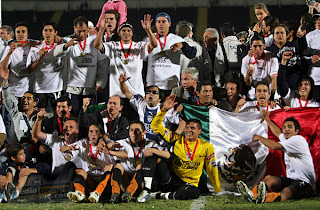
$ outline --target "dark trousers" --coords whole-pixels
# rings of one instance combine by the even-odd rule
[[[76,165],[72,162],[70,161],[65,164],[55,169],[52,175],[53,180],[54,178],[53,185],[64,184],[68,184],[72,183],[74,178],[76,174],[75,170],[77,169]]]

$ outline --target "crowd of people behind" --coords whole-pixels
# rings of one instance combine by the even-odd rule
[[[272,149],[279,149],[295,153],[294,146],[285,141],[299,135],[300,128],[294,118],[285,120],[282,132],[268,119],[269,112],[280,108],[319,107],[320,95],[320,15],[304,14],[301,19],[299,28],[290,20],[281,22],[271,14],[262,2],[255,5],[256,23],[244,31],[236,33],[233,23],[224,23],[219,29],[207,28],[203,34],[204,46],[193,40],[193,24],[182,20],[176,25],[175,34],[169,32],[171,25],[170,15],[162,11],[155,17],[145,14],[140,26],[146,33],[145,40],[137,42],[132,40],[135,29],[127,20],[125,2],[109,0],[104,6],[96,27],[82,15],[73,21],[74,34],[64,37],[59,36],[56,22],[47,22],[43,24],[41,41],[29,39],[29,25],[21,21],[13,27],[7,25],[1,26],[0,55],[0,74],[2,86],[2,111],[0,117],[1,168],[0,173],[0,200],[6,202],[18,198],[30,174],[44,175],[52,184],[73,183],[73,189],[66,196],[75,203],[87,200],[97,203],[101,195],[106,194],[111,203],[128,202],[136,195],[138,202],[146,202],[152,198],[165,199],[196,199],[200,194],[199,182],[204,167],[217,194],[223,190],[220,184],[213,145],[199,138],[202,128],[200,120],[182,118],[183,104],[208,107],[215,107],[231,112],[260,112],[280,141],[275,147],[269,140],[259,136],[253,137],[253,141],[258,141]],[[304,149],[304,173],[287,173],[287,179],[268,176],[251,191],[244,182],[237,182],[237,187],[247,200],[262,203],[289,199],[298,192],[314,189],[315,174],[307,143]],[[268,189],[281,186],[285,189],[280,194],[265,196]],[[310,12],[319,7],[316,3],[309,6]],[[303,164],[295,162],[297,168]]]

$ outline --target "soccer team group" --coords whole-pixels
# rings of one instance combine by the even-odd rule
[[[121,0],[108,0],[104,6],[98,23],[96,27],[82,15],[73,21],[74,34],[64,37],[59,36],[56,22],[43,23],[42,33],[44,40],[40,41],[29,39],[29,26],[23,22],[17,23],[13,29],[7,25],[1,26],[0,55],[0,74],[2,85],[2,105],[0,119],[1,166],[0,171],[0,201],[7,202],[17,199],[31,174],[41,174],[53,184],[72,183],[72,189],[66,196],[74,202],[99,202],[100,197],[107,197],[110,203],[128,202],[135,196],[138,202],[147,202],[153,198],[182,200],[195,199],[201,195],[199,183],[204,167],[217,195],[223,191],[219,178],[213,145],[199,137],[203,127],[199,120],[182,117],[183,104],[218,108],[237,113],[259,111],[273,133],[280,141],[276,142],[258,135],[253,136],[252,141],[257,141],[271,149],[284,151],[287,177],[277,177],[268,175],[251,190],[244,181],[235,181],[236,187],[245,199],[258,204],[312,196],[315,191],[315,170],[307,141],[299,133],[301,129],[298,121],[292,117],[285,120],[281,129],[268,118],[271,110],[304,107],[319,107],[320,91],[320,16],[309,14],[320,7],[317,3],[309,5],[310,11],[302,17],[299,28],[291,21],[281,22],[270,14],[266,6],[261,3],[255,4],[256,23],[246,31],[236,34],[233,24],[227,22],[220,27],[220,31],[208,27],[203,34],[204,46],[192,40],[193,25],[185,20],[176,25],[176,34],[170,33],[171,21],[170,15],[162,11],[152,19],[151,15],[144,15],[141,25],[147,36],[143,41],[136,42],[132,40],[134,28],[126,19],[127,11],[125,3]]]

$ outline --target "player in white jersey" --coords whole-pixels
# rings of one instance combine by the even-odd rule
[[[78,116],[78,114],[82,106],[83,98],[91,98],[96,91],[101,91],[104,87],[106,83],[107,79],[107,71],[105,65],[107,61],[107,57],[101,54],[98,50],[94,48],[93,44],[95,39],[95,36],[88,37],[88,20],[84,17],[80,16],[74,20],[74,27],[75,37],[67,43],[59,45],[55,48],[54,52],[54,56],[67,56],[68,62],[68,79],[66,92],[72,95],[71,96],[72,111],[71,112],[74,116]]]
[[[106,42],[115,41],[113,42],[119,41],[119,34],[117,33],[117,29],[118,23],[120,16],[118,12],[116,10],[110,9],[105,12],[101,18],[103,18],[105,21],[106,28],[103,36],[103,40],[101,40],[105,43]],[[102,91],[97,94],[98,103],[107,102],[107,101],[109,97],[109,81],[108,81],[105,87]],[[110,68],[108,64],[108,69]]]
[[[259,141],[270,149],[277,150],[283,150],[286,167],[286,173],[287,177],[279,177],[267,175],[262,181],[251,190],[247,187],[245,183],[241,181],[237,182],[238,191],[249,201],[256,201],[257,204],[269,202],[285,201],[291,198],[304,198],[311,197],[315,189],[315,171],[312,157],[309,148],[308,143],[303,136],[299,135],[301,128],[299,123],[294,117],[287,118],[282,125],[282,130],[270,120],[269,116],[270,112],[264,110],[262,114],[274,135],[279,138],[280,142],[276,142],[258,135],[254,135],[252,141]],[[274,192],[267,193],[271,188]]]
[[[169,33],[169,29],[171,25],[171,18],[167,13],[161,12],[156,16],[155,20],[155,24],[157,31],[156,36],[158,41],[158,45],[148,56],[148,66],[146,82],[147,82],[147,86],[155,85],[159,87],[164,94],[165,97],[171,93],[172,88],[177,87],[180,82],[180,76],[181,72],[180,67],[180,55],[183,53],[187,58],[192,59],[196,56],[196,51],[197,51],[195,47],[191,47],[186,43],[184,39],[179,36]]]
[[[133,33],[133,29],[132,25],[126,22],[120,25],[119,32],[121,40],[117,42],[110,41],[102,44],[102,37],[106,27],[106,23],[104,19],[101,20],[99,32],[95,41],[95,47],[110,58],[110,71],[109,82],[110,86],[109,93],[110,96],[119,95],[123,98],[125,98],[120,89],[119,78],[120,74],[126,73],[128,77],[132,77],[133,79],[127,82],[127,87],[128,85],[130,91],[137,95],[145,96],[144,87],[142,79],[142,74],[143,60],[157,45],[157,41],[151,30],[151,25],[152,21],[150,15],[145,15],[143,20],[141,22],[143,28],[146,32],[149,38],[150,43],[144,42],[145,41],[137,42],[132,41]]]
[[[74,119],[70,119],[66,120],[63,126],[63,134],[64,138],[63,138],[42,132],[41,129],[42,120],[46,117],[46,112],[40,111],[37,116],[37,119],[32,129],[32,134],[37,140],[42,142],[47,145],[52,149],[52,174],[55,179],[56,177],[56,182],[62,183],[66,183],[71,182],[75,174],[75,170],[78,168],[83,168],[85,165],[81,158],[79,156],[79,152],[78,150],[62,152],[60,150],[61,147],[65,145],[71,145],[77,141],[77,136],[79,132],[77,127],[77,123]]]
[[[120,88],[122,92],[130,101],[131,106],[138,112],[139,118],[142,123],[143,121],[146,131],[146,138],[151,139],[149,140],[154,140],[161,145],[164,146],[163,143],[166,141],[162,140],[158,135],[157,136],[151,128],[151,123],[153,119],[157,114],[160,110],[161,103],[159,87],[155,86],[151,86],[146,88],[146,95],[145,100],[142,96],[134,94],[128,89],[127,81],[132,78],[127,78],[125,73],[120,75],[119,80],[120,84]],[[163,126],[164,125],[170,122],[171,123],[178,125],[180,121],[180,118],[177,112],[173,109],[168,111],[163,122]]]
[[[267,81],[270,86],[271,92],[271,97],[273,101],[275,92],[277,88],[277,77],[279,66],[277,57],[273,55],[269,52],[264,50],[265,48],[265,43],[264,38],[259,35],[255,35],[252,39],[251,49],[252,49],[254,55],[250,56],[248,55],[244,57],[242,61],[241,72],[244,78],[245,84],[251,87],[248,93],[248,97],[253,100],[254,99],[256,83],[263,80]]]
[[[97,186],[94,191],[90,193],[89,200],[90,202],[97,203],[107,184],[110,177],[111,173],[114,163],[114,159],[111,155],[122,153],[122,155],[125,155],[124,152],[117,152],[111,151],[114,147],[119,146],[119,143],[110,142],[107,144],[108,148],[108,154],[99,151],[98,144],[102,137],[104,133],[102,127],[98,124],[92,124],[89,126],[88,137],[70,146],[66,145],[62,146],[60,149],[61,152],[71,152],[75,150],[79,150],[79,155],[86,165],[81,169],[78,168],[76,171],[76,177],[73,184],[74,184],[75,190],[74,192],[70,191],[67,195],[69,199],[75,202],[81,202],[85,197],[86,180],[91,179],[95,185],[89,187],[93,188]]]
[[[50,100],[52,107],[55,100],[59,98],[64,87],[63,79],[66,75],[64,73],[62,66],[62,58],[53,56],[54,49],[58,45],[55,42],[55,37],[57,34],[57,27],[56,23],[51,22],[44,23],[42,33],[44,40],[35,47],[31,47],[27,60],[26,64],[27,68],[27,72],[34,75],[34,79],[32,83],[33,91],[38,94],[39,102],[37,107],[44,112],[48,104],[48,100]]]
[[[265,82],[260,82],[262,81],[258,82],[256,87],[255,90],[255,96],[256,100],[254,101],[245,101],[246,97],[244,95],[237,103],[237,104],[236,108],[234,112],[236,113],[247,112],[259,112],[262,110],[273,111],[281,108],[277,104],[273,107],[270,105],[269,100],[270,93],[268,84]]]
[[[112,178],[111,177],[112,194],[110,202],[112,203],[116,203],[120,201],[120,187],[122,183],[122,179],[124,181],[123,185],[127,186],[125,192],[122,194],[121,199],[124,202],[129,202],[135,193],[141,186],[143,180],[142,167],[149,156],[150,157],[155,155],[170,157],[170,153],[164,150],[152,140],[145,138],[146,131],[143,123],[139,121],[134,121],[130,124],[129,131],[129,138],[117,141],[121,145],[120,150],[125,151],[127,155],[124,157],[119,158],[116,165],[114,167]],[[151,189],[151,181],[149,186],[147,187]],[[127,183],[130,181],[130,184]]]
[[[11,87],[13,92],[16,97],[22,97],[24,93],[29,90],[29,84],[30,76],[26,70],[26,65],[27,57],[30,51],[31,47],[35,45],[37,42],[28,39],[28,35],[29,31],[26,23],[21,22],[16,24],[15,29],[15,36],[17,41],[11,42],[9,46],[7,46],[1,60],[0,66],[0,70],[4,76],[2,76],[8,78],[9,82],[9,87]]]

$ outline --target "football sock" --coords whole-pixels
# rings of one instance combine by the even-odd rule
[[[98,185],[95,191],[99,193],[101,195],[103,192],[105,188],[106,187],[111,174],[111,173],[112,172],[109,171],[105,172],[103,176],[104,178]]]
[[[111,181],[112,190],[112,194],[116,193],[120,194],[120,187],[122,183],[122,179],[121,170],[117,168],[114,168],[113,171]]]
[[[74,180],[74,184],[75,190],[77,190],[83,193],[84,195],[85,193],[85,187],[86,181],[85,181],[83,176],[78,174],[77,173]]]

